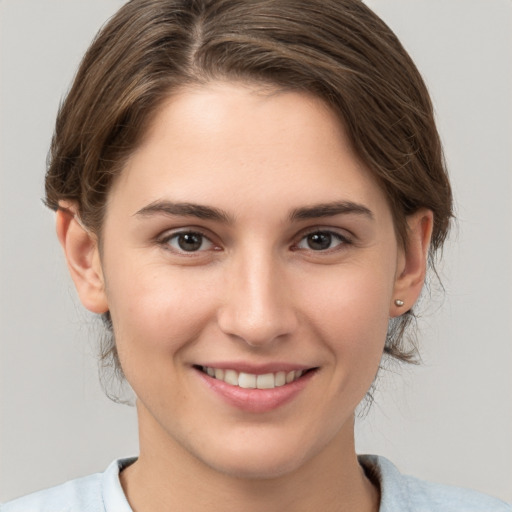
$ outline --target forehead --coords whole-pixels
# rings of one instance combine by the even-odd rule
[[[313,203],[347,200],[370,203],[382,203],[383,193],[375,180],[354,152],[340,120],[320,99],[305,93],[264,89],[244,84],[214,83],[182,90],[168,98],[157,111],[141,144],[132,155],[113,188],[112,196],[123,195],[135,210],[167,196],[177,201],[206,202],[227,209],[242,210],[252,202],[275,209],[286,202],[290,207]]]

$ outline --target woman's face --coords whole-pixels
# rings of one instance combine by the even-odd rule
[[[317,457],[341,457],[340,449],[352,450],[353,412],[373,381],[381,358],[389,317],[399,313],[393,303],[399,278],[404,269],[404,255],[397,245],[391,212],[383,192],[353,152],[342,127],[332,112],[318,99],[295,92],[264,91],[245,85],[215,83],[178,92],[161,107],[142,145],[135,152],[111,190],[104,226],[101,265],[106,302],[111,313],[121,365],[137,396],[142,439],[158,439],[159,452],[196,460],[224,473],[250,477],[282,475]]]

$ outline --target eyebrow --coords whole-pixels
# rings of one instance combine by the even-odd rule
[[[290,213],[290,221],[305,220],[334,216],[342,214],[353,214],[366,216],[373,220],[374,218],[372,211],[363,205],[349,201],[343,201],[339,202],[333,202],[314,205],[307,207],[303,207],[295,209]]]
[[[211,220],[221,222],[227,224],[234,224],[234,218],[228,213],[221,209],[199,204],[184,202],[174,202],[166,200],[157,200],[137,211],[134,215],[139,216],[165,215],[170,216],[187,216],[194,217],[205,220]],[[363,215],[373,219],[374,217],[370,209],[363,205],[349,201],[323,203],[310,206],[297,208],[291,211],[289,217],[290,221],[306,220],[329,217],[344,214],[350,214]]]
[[[166,215],[171,216],[187,216],[194,217],[206,220],[212,220],[228,224],[233,222],[233,218],[226,212],[218,208],[186,202],[178,203],[165,200],[158,200],[140,209],[134,214],[138,216]]]

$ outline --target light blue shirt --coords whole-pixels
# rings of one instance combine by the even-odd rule
[[[358,459],[369,477],[380,484],[381,492],[381,501],[379,512],[512,512],[512,507],[502,501],[474,491],[453,487],[430,483],[408,476],[402,475],[392,463],[383,457],[362,454]],[[133,512],[129,505],[120,483],[119,472],[137,459],[129,458],[114,461],[105,472],[70,481],[64,484],[19,498],[0,506],[0,512]]]

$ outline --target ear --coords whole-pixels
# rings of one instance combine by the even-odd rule
[[[56,215],[56,229],[59,240],[64,250],[69,270],[82,304],[92,312],[101,314],[109,311],[105,292],[105,287],[98,246],[97,238],[81,224],[78,219],[76,206],[68,201],[59,205]]]
[[[433,214],[432,210],[422,209],[407,217],[407,238],[406,245],[401,251],[398,259],[397,274],[395,282],[393,298],[390,308],[390,316],[394,317],[398,316],[411,309],[421,293],[425,278],[428,259],[428,252],[433,226]],[[404,305],[398,306],[395,301],[402,301]]]

